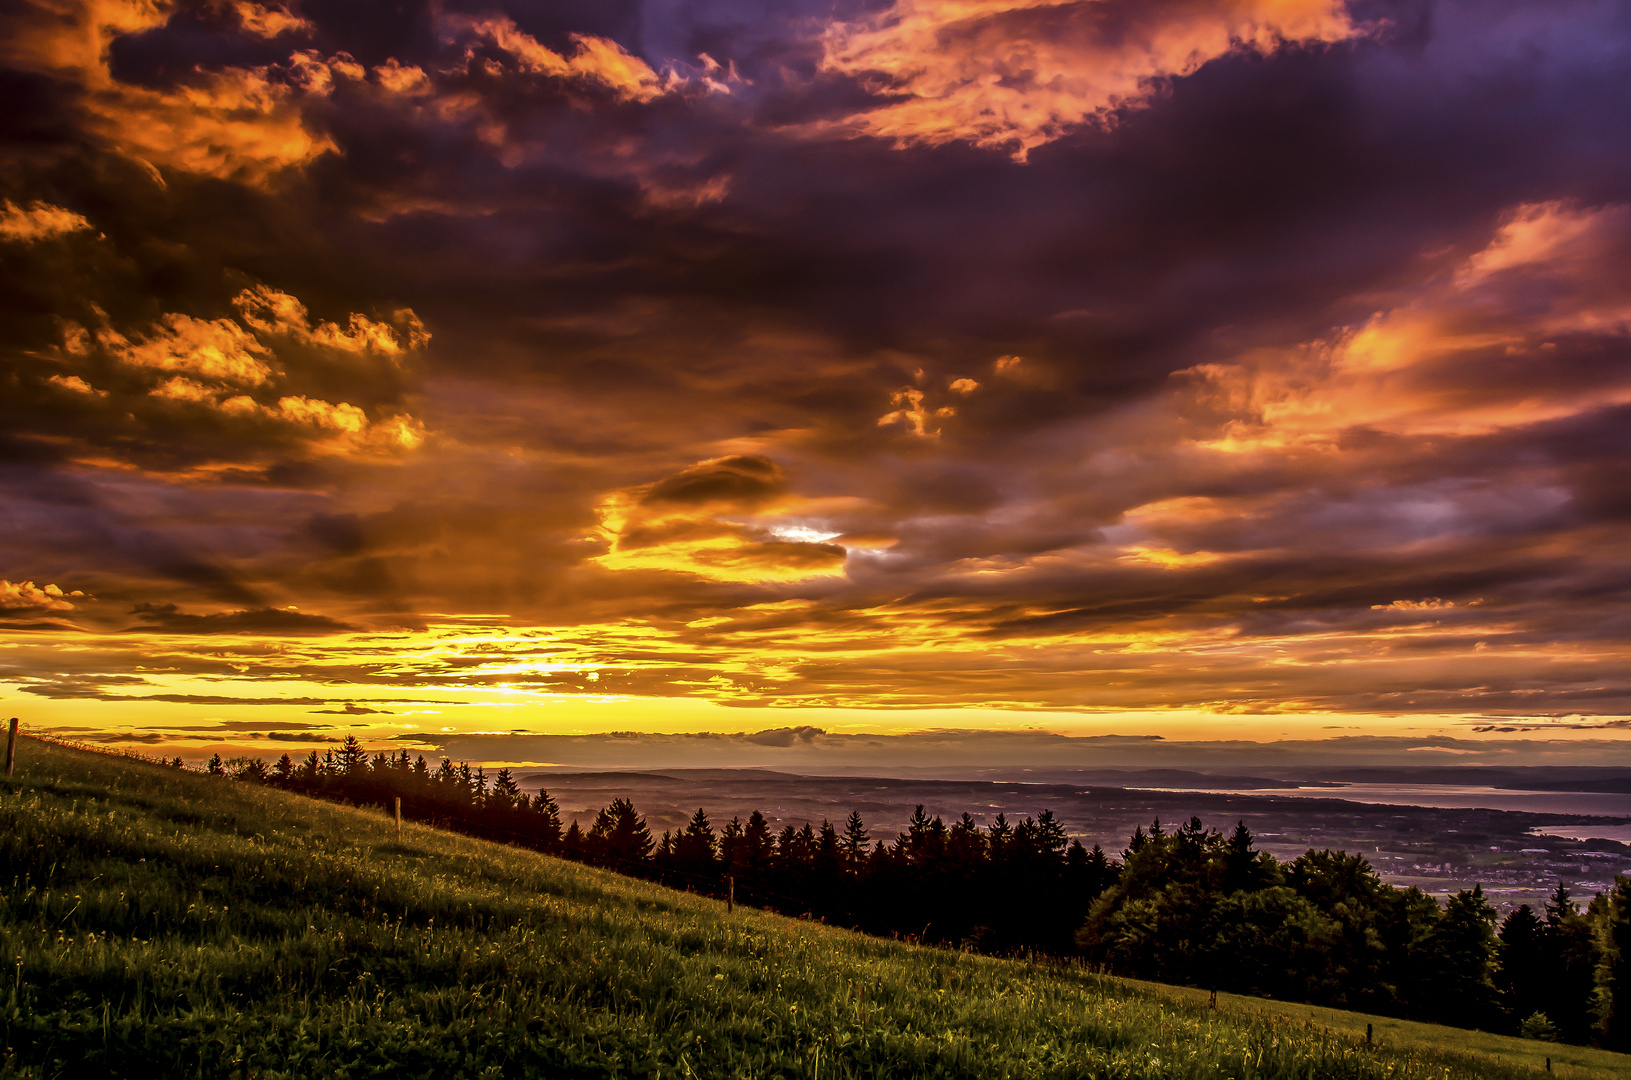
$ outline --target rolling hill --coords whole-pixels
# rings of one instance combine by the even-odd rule
[[[1114,979],[1074,969],[914,946],[724,904],[533,853],[409,824],[400,838],[382,815],[220,778],[23,739],[16,778],[0,788],[0,1077],[534,1077],[837,1077],[1382,1078],[1534,1077],[1550,1053],[1554,1077],[1611,1077],[1631,1073],[1626,1056],[1374,1019],[1380,1038],[1367,1047],[1362,1016],[1227,996],[1215,1010],[1193,992]]]

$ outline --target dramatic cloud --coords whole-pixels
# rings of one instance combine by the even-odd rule
[[[901,0],[859,22],[835,24],[826,34],[823,64],[830,71],[878,79],[872,88],[883,102],[848,121],[858,131],[901,141],[934,144],[965,140],[981,146],[1011,148],[1017,158],[1087,122],[1104,123],[1116,111],[1143,106],[1171,78],[1190,75],[1208,62],[1237,51],[1269,52],[1291,44],[1339,42],[1357,32],[1348,14],[1336,0],[1215,0],[1154,4],[1096,0]]]
[[[620,99],[648,101],[662,93],[661,80],[640,57],[630,54],[615,42],[603,38],[576,34],[571,35],[573,50],[570,56],[555,53],[520,29],[513,20],[505,17],[472,18],[464,16],[449,16],[442,21],[443,31],[449,41],[466,41],[464,59],[469,64],[478,63],[483,45],[507,55],[523,72],[569,79],[580,79],[610,88]]]
[[[37,200],[24,210],[8,200],[0,208],[0,239],[25,243],[43,240],[89,228],[89,223],[82,215]]]
[[[1055,730],[1312,738],[1327,725],[1401,736],[1617,733],[1631,714],[1631,152],[1631,26],[1611,4],[1440,0],[986,0],[745,6],[729,0],[601,5],[365,5],[29,0],[0,14],[0,142],[0,683],[52,723],[179,743],[325,736],[317,720],[380,742],[574,732],[744,730],[743,754],[812,753],[855,730],[1035,724]]]
[[[831,538],[778,522],[800,505],[786,498],[787,479],[778,464],[761,456],[734,456],[702,462],[656,483],[610,496],[599,509],[609,550],[594,561],[613,570],[647,569],[680,571],[722,581],[799,580],[813,576],[841,574],[845,552],[841,546],[817,541]]]
[[[67,594],[54,583],[40,587],[29,581],[14,583],[0,578],[0,610],[9,612],[24,611],[67,611],[75,608],[69,597],[84,597],[83,592],[76,590]]]

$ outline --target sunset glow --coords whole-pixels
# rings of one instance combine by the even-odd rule
[[[9,107],[1,198],[0,706],[31,729],[168,756],[300,754],[354,733],[370,746],[517,764],[628,763],[604,736],[720,736],[730,763],[769,765],[824,746],[848,767],[899,753],[890,737],[946,739],[1141,736],[1191,743],[1382,739],[1605,760],[1631,746],[1631,147],[1630,25],[1612,5],[1569,3],[1508,9],[1313,0],[977,0],[793,5],[774,15],[723,0],[671,5],[418,5],[343,16],[335,5],[28,0],[0,18]]]

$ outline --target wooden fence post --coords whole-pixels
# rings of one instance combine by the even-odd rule
[[[400,842],[402,834],[402,820],[401,797],[397,795],[394,799],[394,812],[396,839]]]
[[[734,906],[734,875],[727,875],[727,914],[733,912]]]
[[[9,729],[7,743],[5,763],[5,775],[8,780],[13,777],[15,756],[15,747],[19,722],[17,716],[9,719]]]
[[[1373,1026],[1371,1023],[1367,1023],[1366,1034],[1366,1044],[1371,1046],[1372,1042]]]

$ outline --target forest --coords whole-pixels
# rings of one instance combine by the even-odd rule
[[[1391,1015],[1554,1041],[1631,1049],[1631,879],[1579,903],[1561,883],[1539,912],[1524,904],[1501,920],[1479,886],[1439,901],[1418,889],[1391,887],[1360,855],[1313,849],[1286,863],[1257,849],[1244,822],[1225,833],[1200,822],[1139,827],[1116,856],[1073,840],[1050,810],[1011,824],[1000,814],[985,828],[966,813],[951,824],[918,808],[904,834],[873,836],[857,811],[843,822],[773,830],[759,812],[716,825],[700,807],[684,830],[654,837],[632,801],[619,798],[598,812],[590,828],[566,824],[550,794],[524,795],[507,768],[493,774],[445,759],[433,769],[423,757],[372,755],[350,736],[337,751],[277,761],[211,759],[206,771],[360,805],[394,806],[413,820],[534,849],[688,890],[877,934],[989,953],[1073,958],[1109,974]]]

